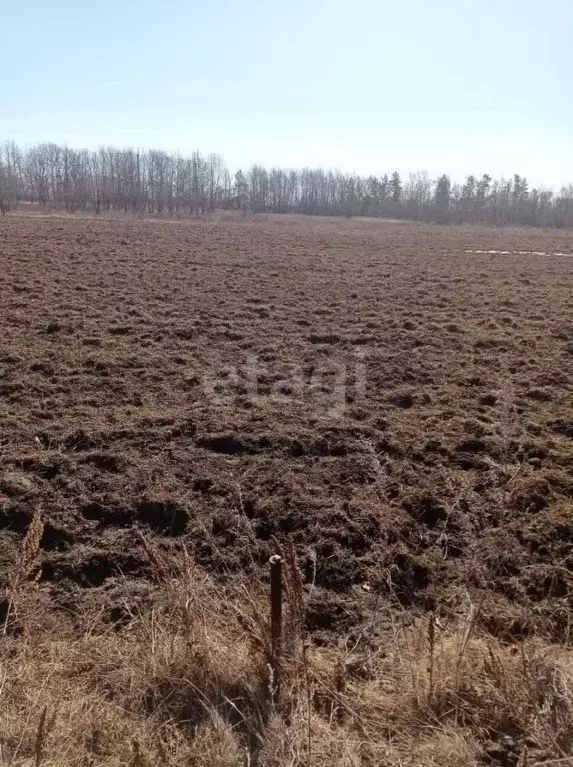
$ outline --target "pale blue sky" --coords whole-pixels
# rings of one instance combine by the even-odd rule
[[[533,184],[556,186],[573,180],[573,0],[353,0],[209,0],[199,3],[192,0],[49,0],[0,0],[0,136],[25,144],[46,140],[92,149],[102,144],[221,153],[233,170],[257,162],[268,165],[333,167],[362,173],[419,170],[449,173],[458,181],[470,172],[497,176],[524,173]]]

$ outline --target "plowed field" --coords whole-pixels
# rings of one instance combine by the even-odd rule
[[[184,541],[197,562],[221,578],[263,578],[274,537],[293,539],[308,587],[307,628],[324,643],[360,630],[382,603],[414,617],[432,609],[444,622],[477,604],[477,623],[503,640],[537,633],[558,642],[570,638],[573,560],[573,236],[569,233],[428,226],[392,222],[275,217],[203,223],[11,216],[0,219],[0,569],[5,584],[35,509],[41,509],[45,521],[39,579],[57,615],[74,615],[88,605],[101,604],[103,621],[117,621],[146,603],[152,589],[150,564],[139,533],[166,551]]]

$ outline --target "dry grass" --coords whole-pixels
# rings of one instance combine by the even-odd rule
[[[530,765],[568,756],[573,745],[573,656],[569,650],[530,639],[516,647],[474,633],[473,611],[455,628],[444,629],[433,616],[407,628],[398,628],[375,641],[345,649],[304,647],[302,632],[297,640],[305,660],[291,650],[281,706],[274,708],[269,694],[267,601],[264,591],[256,585],[225,592],[195,565],[184,549],[170,560],[147,544],[157,578],[156,596],[150,611],[135,615],[121,628],[103,629],[97,615],[83,615],[82,631],[46,630],[41,589],[33,583],[16,593],[21,635],[5,637],[1,655],[0,720],[1,765],[69,767],[93,765],[146,767],[150,765],[256,765],[260,767],[391,765],[475,765],[488,753],[502,753],[499,763]]]

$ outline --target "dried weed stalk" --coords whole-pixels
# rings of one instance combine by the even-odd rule
[[[34,513],[26,534],[21,544],[16,561],[14,570],[11,574],[9,580],[9,598],[3,628],[3,634],[6,635],[16,613],[17,600],[26,584],[32,583],[38,580],[41,574],[40,563],[40,545],[44,527],[44,523],[39,507]]]

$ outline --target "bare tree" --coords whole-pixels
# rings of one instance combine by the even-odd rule
[[[524,176],[516,174],[509,180],[494,180],[487,174],[468,177],[463,185],[454,184],[445,174],[433,181],[426,172],[412,173],[404,185],[399,173],[363,176],[318,168],[288,169],[255,165],[246,173],[231,173],[220,156],[214,153],[205,158],[198,150],[188,157],[159,150],[148,151],[102,147],[95,151],[77,150],[51,143],[38,144],[23,151],[11,141],[0,145],[0,210],[4,213],[24,200],[74,213],[79,210],[122,211],[128,213],[182,216],[211,214],[219,208],[239,208],[245,216],[248,211],[318,215],[398,217],[421,221],[486,223],[496,225],[515,223],[537,226],[573,227],[573,185],[565,186],[555,196],[551,190],[530,187]]]

